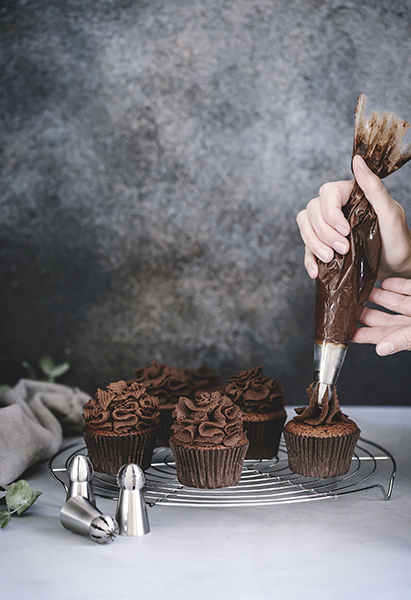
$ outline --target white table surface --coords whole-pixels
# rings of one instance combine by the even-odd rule
[[[34,467],[24,476],[34,488],[44,493],[22,518],[14,516],[6,529],[0,531],[0,599],[4,600],[25,598],[62,600],[69,599],[125,598],[192,599],[242,599],[329,600],[350,599],[373,600],[385,598],[399,600],[411,598],[411,407],[342,407],[359,424],[364,437],[380,444],[393,454],[397,462],[397,474],[391,500],[385,501],[380,491],[376,489],[330,500],[271,506],[232,508],[190,508],[159,506],[148,508],[151,531],[148,535],[136,538],[118,536],[112,544],[100,546],[89,539],[66,530],[60,525],[59,514],[65,499],[64,488],[47,473],[47,463]],[[115,501],[98,499],[98,506],[103,513],[115,516]]]

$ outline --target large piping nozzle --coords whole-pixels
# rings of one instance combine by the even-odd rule
[[[132,463],[123,466],[119,471],[117,477],[117,481],[120,488],[120,492],[117,505],[116,516],[119,526],[120,535],[129,536],[142,536],[150,532],[146,506],[142,489],[144,485],[145,481],[144,473],[138,465]]]
[[[314,381],[318,384],[319,390],[318,399],[318,403],[321,407],[323,397],[326,392],[328,385],[328,393],[330,397],[332,393],[332,386],[336,385],[347,351],[348,345],[336,344],[331,342],[317,343],[315,340],[314,345]]]
[[[60,518],[62,525],[69,530],[84,535],[89,535],[92,540],[100,544],[107,544],[114,541],[119,531],[118,523],[111,517],[103,514],[88,500],[81,496],[69,498],[61,509]]]
[[[81,496],[88,499],[94,506],[95,500],[92,483],[92,479],[94,472],[91,462],[85,455],[76,455],[71,460],[68,466],[67,471],[69,478],[69,482],[66,500],[68,500],[73,497]]]

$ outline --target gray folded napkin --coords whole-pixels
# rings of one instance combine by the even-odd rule
[[[39,461],[49,458],[59,450],[63,441],[63,433],[72,435],[79,434],[83,425],[82,413],[83,407],[90,396],[77,388],[73,388],[60,384],[25,379],[21,379],[14,387],[0,394],[0,443],[0,485],[7,485],[22,474],[29,467]]]

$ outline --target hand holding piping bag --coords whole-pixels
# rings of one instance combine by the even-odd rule
[[[353,172],[359,185],[378,216],[382,245],[381,259],[378,279],[393,275],[401,276],[382,280],[381,289],[374,287],[368,299],[374,303],[397,313],[392,315],[374,309],[364,308],[359,320],[365,327],[356,330],[352,342],[376,344],[376,352],[382,356],[405,350],[411,350],[411,232],[407,224],[404,209],[387,192],[380,178],[371,171],[360,156],[353,156]],[[341,209],[347,202],[353,187],[353,181],[340,181],[328,183],[322,186],[318,197],[310,201],[305,209],[298,214],[297,221],[302,238],[306,246],[305,255],[305,265],[309,276],[315,279],[318,275],[317,257],[328,263],[333,257],[335,251],[345,255],[349,250],[348,235],[350,227]]]

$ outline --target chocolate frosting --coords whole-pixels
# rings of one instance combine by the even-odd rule
[[[128,384],[124,381],[120,380],[109,385],[106,390],[98,389],[94,398],[89,400],[84,407],[83,416],[87,427],[91,430],[103,432],[112,432],[124,434],[131,433],[143,433],[157,426],[159,418],[158,402],[157,398],[148,394],[145,387],[135,382]]]
[[[319,407],[318,400],[319,389],[313,382],[306,391],[309,401],[308,407],[300,407],[295,409],[297,416],[294,417],[294,421],[301,422],[315,426],[323,424],[329,425],[339,421],[347,421],[348,417],[341,412],[337,393],[336,386],[327,386],[326,390],[322,399],[322,405]],[[329,387],[331,387],[332,394],[329,400]]]
[[[216,373],[207,365],[203,365],[196,369],[193,370],[189,369],[185,369],[188,384],[191,388],[190,396],[199,394],[204,391],[212,392],[221,390],[224,386],[222,381]]]
[[[281,410],[284,406],[284,391],[280,384],[274,379],[269,379],[262,374],[263,366],[247,371],[239,371],[238,375],[230,378],[224,392],[235,404],[239,406],[244,413],[266,413]]]
[[[318,259],[319,273],[316,284],[315,319],[315,340],[320,343],[325,341],[347,345],[354,335],[359,317],[377,278],[381,253],[381,239],[377,217],[373,208],[356,182],[343,212],[351,227],[349,238],[350,250],[345,256],[335,252],[333,260],[326,264]],[[365,96],[361,94],[356,109],[355,130],[353,156],[357,154],[361,155],[371,170],[381,178],[386,176],[399,168],[411,158],[411,148],[403,145],[402,138],[409,125],[388,112],[381,114],[373,111],[371,117],[365,117],[363,112],[365,105]]]
[[[203,391],[214,391],[223,387],[222,382],[210,367],[204,365],[195,370],[183,369],[166,364],[158,364],[155,359],[151,364],[143,367],[135,371],[135,380],[145,386],[150,393],[157,396],[161,405],[169,403],[176,403],[181,395],[192,399],[199,393]]]
[[[175,421],[172,427],[176,441],[196,446],[213,446],[220,445],[231,447],[246,439],[243,431],[242,414],[240,409],[226,396],[217,391],[215,392],[204,392],[193,399],[181,396],[173,413]]]
[[[135,371],[135,381],[145,386],[149,393],[154,394],[158,398],[160,405],[177,402],[180,396],[188,396],[191,392],[191,387],[187,379],[187,376],[183,369],[165,364],[158,364],[155,359],[151,364],[143,367]]]

